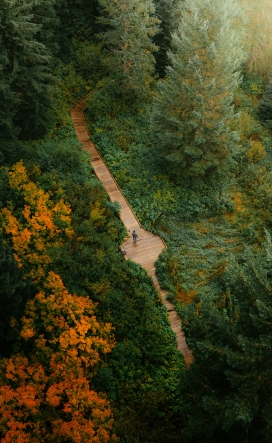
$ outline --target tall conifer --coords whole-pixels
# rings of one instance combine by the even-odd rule
[[[166,67],[169,63],[167,53],[170,49],[171,43],[171,33],[175,31],[178,25],[179,10],[176,5],[177,0],[157,0],[153,3],[155,3],[157,15],[161,22],[159,31],[156,35],[154,40],[159,49],[155,54],[156,64],[156,70],[161,77],[164,77]]]
[[[237,31],[234,25],[235,15],[237,14],[236,5],[233,0],[185,0],[181,5],[181,23],[172,38],[173,49],[169,54],[171,66],[167,68],[167,80],[159,82],[159,94],[155,103],[152,119],[152,126],[159,153],[166,161],[170,172],[177,177],[183,174],[194,176],[202,176],[227,164],[236,148],[239,139],[237,134],[230,129],[230,124],[235,116],[231,103],[233,94],[239,83],[239,67],[243,60],[243,52]]]
[[[149,83],[154,69],[154,57],[153,52],[156,51],[156,47],[152,40],[158,29],[159,20],[155,17],[155,8],[152,0],[114,0],[98,0],[103,10],[103,16],[99,18],[99,22],[107,26],[107,29],[101,36],[105,46],[112,56],[111,60],[112,64],[111,69],[121,92],[125,94],[133,93],[140,94],[145,90]]]
[[[35,24],[39,25],[39,30],[36,34],[35,38],[40,42],[44,44],[51,54],[57,55],[59,49],[58,38],[57,36],[59,32],[60,24],[60,18],[58,15],[58,6],[59,8],[63,7],[63,0],[35,0],[33,3],[32,13],[33,15],[33,20]]]
[[[271,423],[272,405],[271,391],[272,387],[272,360],[271,356],[272,338],[272,268],[271,264],[272,254],[271,239],[267,232],[265,248],[261,253],[248,249],[242,258],[236,260],[232,257],[224,263],[220,261],[220,272],[214,272],[214,278],[208,289],[202,286],[197,297],[197,306],[187,306],[184,319],[189,328],[190,344],[194,352],[195,360],[192,370],[185,375],[185,389],[183,393],[188,409],[188,419],[185,424],[185,432],[197,441],[218,441],[212,439],[211,435],[225,435],[227,441],[237,443],[246,442],[251,443],[272,441],[272,427]],[[222,274],[224,266],[226,271]]]
[[[270,79],[268,83],[264,92],[263,98],[260,102],[258,108],[258,112],[260,119],[264,121],[271,129],[272,127],[272,74],[270,74]]]
[[[1,105],[0,116],[0,139],[1,143],[0,150],[0,161],[5,157],[9,157],[17,135],[19,134],[24,138],[34,138],[43,135],[47,127],[50,98],[48,92],[48,84],[50,79],[49,62],[50,58],[48,52],[43,44],[37,41],[36,35],[40,28],[33,20],[33,4],[25,0],[0,0],[0,101]]]

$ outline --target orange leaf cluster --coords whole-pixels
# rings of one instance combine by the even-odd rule
[[[76,374],[82,374],[82,370],[95,365],[100,360],[99,353],[106,353],[110,352],[113,346],[110,335],[111,329],[110,324],[101,325],[97,320],[94,314],[95,304],[87,297],[82,297],[69,294],[62,281],[58,275],[51,271],[44,286],[47,291],[41,291],[36,295],[34,299],[29,301],[26,308],[25,315],[22,319],[23,328],[22,326],[21,336],[25,339],[35,336],[35,342],[37,347],[47,353],[47,349],[57,348],[59,352],[51,354],[51,360],[52,364],[56,365],[55,370],[62,371],[62,367],[70,366],[72,371]],[[39,335],[39,328],[43,332]]]
[[[109,403],[103,395],[99,395],[89,387],[91,371],[99,361],[101,355],[110,352],[114,345],[110,324],[102,324],[98,322],[94,313],[96,305],[87,297],[82,297],[68,292],[59,276],[48,267],[52,262],[49,253],[49,249],[61,246],[66,238],[72,234],[69,206],[61,200],[55,204],[50,200],[50,196],[29,180],[23,163],[19,162],[10,171],[10,186],[20,192],[24,197],[25,205],[20,215],[11,208],[3,208],[0,212],[0,220],[2,228],[12,238],[14,253],[19,267],[24,267],[25,274],[39,289],[34,299],[28,301],[21,323],[20,339],[23,344],[27,344],[27,357],[22,353],[0,361],[0,443],[38,443],[51,441],[56,443],[67,441],[78,443],[108,443],[113,420]],[[12,320],[13,327],[17,327],[17,322]]]
[[[110,352],[114,344],[110,334],[111,329],[109,324],[101,325],[94,315],[95,304],[88,298],[69,294],[59,276],[51,271],[43,288],[33,299],[28,302],[22,324],[21,336],[24,340],[33,342],[33,354],[31,360],[19,355],[3,360],[0,370],[0,435],[3,435],[1,443],[20,442],[39,442],[48,441],[61,442],[67,439],[72,442],[79,443],[83,442],[104,443],[109,442],[112,425],[112,414],[107,400],[89,388],[88,369],[98,363],[101,353]]]
[[[50,196],[29,179],[22,161],[14,165],[10,173],[10,177],[9,182],[11,187],[21,192],[24,198],[25,204],[21,214],[24,216],[19,219],[15,217],[10,209],[4,207],[0,212],[0,220],[3,228],[7,234],[11,234],[13,243],[14,255],[19,267],[25,266],[25,275],[30,277],[33,282],[37,284],[45,277],[47,267],[52,262],[47,250],[62,246],[65,237],[71,236],[73,232],[71,226],[70,215],[71,211],[70,207],[61,200],[56,204],[50,200]],[[61,230],[57,225],[58,220],[63,225]]]

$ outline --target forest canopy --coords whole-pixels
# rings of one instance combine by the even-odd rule
[[[271,443],[271,400],[272,246],[272,66],[272,15],[269,0],[0,0],[0,389],[0,440],[4,443],[33,442],[154,443]],[[85,117],[91,139],[143,227],[162,238],[167,246],[156,262],[156,274],[162,289],[180,317],[187,342],[194,354],[194,362],[186,368],[164,305],[150,275],[138,265],[121,254],[120,247],[128,234],[119,217],[120,207],[117,202],[111,202],[90,163],[90,156],[78,140],[69,113],[71,106],[85,97]]]

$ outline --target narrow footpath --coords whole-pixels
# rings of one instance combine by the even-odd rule
[[[168,312],[170,324],[177,337],[177,343],[179,351],[183,354],[186,366],[193,362],[193,355],[186,343],[185,336],[181,326],[181,320],[174,309],[174,305],[166,299],[166,292],[161,289],[155,273],[155,263],[162,251],[166,246],[160,237],[156,236],[142,228],[128,202],[122,193],[117,183],[111,174],[100,155],[91,141],[88,131],[84,116],[84,111],[87,107],[84,98],[70,109],[70,114],[74,124],[76,135],[85,148],[91,155],[91,163],[97,177],[103,184],[105,189],[109,196],[111,201],[117,201],[121,206],[120,217],[128,233],[128,239],[122,244],[121,248],[124,253],[124,257],[133,261],[141,265],[151,276],[165,306]],[[138,241],[135,244],[132,239],[132,233],[134,229],[139,237]]]

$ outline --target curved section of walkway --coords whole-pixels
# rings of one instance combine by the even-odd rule
[[[166,246],[160,237],[156,236],[142,228],[140,224],[126,199],[123,195],[117,183],[113,177],[90,139],[87,127],[84,117],[84,111],[86,107],[85,99],[83,99],[71,108],[70,113],[72,119],[74,123],[75,131],[77,136],[91,156],[91,163],[98,178],[103,184],[111,200],[119,203],[121,208],[120,213],[120,217],[128,232],[128,238],[122,245],[122,249],[125,253],[125,257],[130,259],[139,264],[150,274],[165,306],[168,312],[170,322],[172,329],[176,334],[178,348],[183,355],[187,367],[193,360],[193,356],[192,352],[187,346],[184,333],[181,327],[181,321],[174,309],[174,305],[166,300],[166,292],[161,290],[159,283],[155,274],[155,262],[162,251]],[[133,243],[131,234],[134,229],[139,237],[137,243]]]

